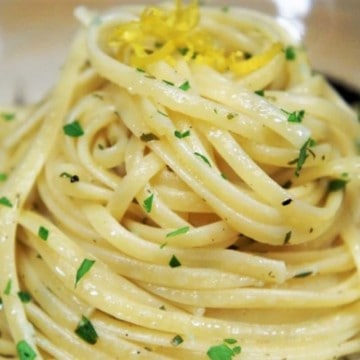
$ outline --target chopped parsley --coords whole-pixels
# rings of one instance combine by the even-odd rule
[[[194,156],[195,155],[201,159],[210,167],[211,167],[211,165],[208,159],[203,155],[197,152],[194,152]]]
[[[180,139],[190,136],[190,130],[187,130],[183,132],[181,132],[177,130],[175,130],[174,133],[175,136]]]
[[[291,113],[283,109],[281,109],[284,113],[288,115],[288,119],[287,117],[288,122],[299,123],[301,123],[305,114],[305,110],[301,110],[292,112]]]
[[[221,9],[221,11],[227,13],[229,10],[229,6],[222,6]]]
[[[208,358],[212,360],[230,360],[235,356],[241,353],[241,347],[237,345],[232,347],[228,345],[234,345],[238,342],[237,341],[236,339],[224,339],[222,344],[213,346],[208,349],[207,354]]]
[[[288,244],[290,240],[292,235],[292,231],[290,231],[286,233],[285,236],[284,241],[284,245]]]
[[[187,233],[188,232],[190,228],[189,226],[187,226],[179,228],[176,230],[166,234],[166,237],[171,237]]]
[[[167,117],[169,116],[165,113],[159,110],[157,110],[158,113],[163,116]]]
[[[155,140],[159,140],[159,139],[155,134],[151,133],[144,133],[140,136],[140,140],[144,142],[149,142]]]
[[[2,205],[8,207],[12,207],[13,205],[10,200],[6,197],[1,197],[0,200],[0,205]]]
[[[47,241],[49,234],[49,230],[46,228],[42,226],[40,226],[38,230],[38,235],[42,240]]]
[[[98,335],[94,327],[88,318],[87,318],[83,315],[80,321],[75,330],[75,332],[79,337],[85,341],[90,344],[94,344],[96,343],[98,339]]]
[[[258,95],[263,97],[265,94],[264,90],[258,90],[253,92]]]
[[[179,261],[175,255],[173,255],[170,260],[169,262],[169,266],[173,268],[178,267],[182,266],[181,265],[181,262]]]
[[[293,46],[289,46],[284,49],[286,59],[289,60],[294,60],[296,57],[296,52],[294,47]]]
[[[31,300],[31,296],[28,292],[24,291],[19,291],[17,294],[20,300],[24,303],[29,303]]]
[[[188,91],[191,87],[189,81],[186,81],[180,85],[179,88],[180,89],[184,91]]]
[[[84,135],[84,131],[81,125],[78,120],[76,120],[63,126],[63,128],[64,134],[70,137],[79,137],[83,135]]]
[[[310,148],[314,146],[316,143],[312,138],[308,138],[305,142],[301,147],[299,153],[299,157],[293,160],[288,163],[289,165],[294,164],[296,164],[295,175],[298,176],[300,175],[300,172],[308,156],[308,152],[312,154],[313,157],[315,157],[314,153]]]
[[[141,68],[136,68],[137,71],[143,73],[145,73],[145,70]]]
[[[80,180],[79,176],[75,174],[75,175],[70,174],[66,172],[62,172],[60,175],[60,177],[64,177],[69,178],[69,179],[71,183],[79,182]]]
[[[0,182],[2,182],[6,181],[8,176],[7,175],[6,173],[0,173]]]
[[[333,179],[335,180],[331,180],[328,185],[328,190],[329,192],[333,192],[338,191],[344,189],[346,185],[348,182],[348,180],[342,179]]]
[[[189,48],[185,47],[181,48],[178,48],[178,52],[183,56],[184,56],[189,52]]]
[[[1,117],[6,121],[11,121],[15,119],[16,114],[14,113],[1,113]]]
[[[161,80],[166,84],[172,86],[176,85],[172,82],[165,80]]]
[[[19,360],[32,360],[36,358],[36,353],[32,348],[27,342],[26,340],[21,340],[16,344],[16,348],[18,356],[19,356]]]
[[[173,337],[171,341],[171,343],[173,346],[177,346],[184,342],[183,338],[179,335],[177,335]]]
[[[12,280],[10,279],[8,279],[6,286],[4,290],[4,294],[6,295],[10,295],[12,286]]]
[[[294,278],[302,278],[307,277],[312,275],[314,273],[311,271],[307,271],[305,272],[299,273],[294,276]]]
[[[75,281],[75,287],[76,287],[78,283],[90,269],[91,269],[95,262],[95,260],[92,260],[85,258],[82,262],[80,266],[77,271]]]
[[[147,213],[150,213],[152,209],[153,202],[154,196],[154,194],[149,195],[145,200],[144,199],[143,206],[144,208]]]
[[[226,117],[227,117],[228,120],[231,120],[237,116],[237,114],[235,113],[228,113]]]

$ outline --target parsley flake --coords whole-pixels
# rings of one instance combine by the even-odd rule
[[[227,117],[228,120],[231,120],[237,116],[237,114],[235,113],[228,113],[226,117]]]
[[[2,119],[8,122],[14,120],[16,115],[15,113],[1,113],[1,117],[4,118]]]
[[[174,134],[177,138],[182,139],[186,137],[190,136],[190,130],[189,130],[182,132],[181,132],[177,130],[176,131],[175,129]]]
[[[75,174],[76,175],[72,175],[66,172],[62,172],[60,175],[60,177],[64,177],[69,178],[70,182],[72,183],[79,182],[80,180],[79,176]]]
[[[11,207],[13,206],[12,202],[6,197],[4,196],[0,198],[0,205],[3,205],[7,207]]]
[[[151,212],[153,203],[154,195],[155,194],[152,194],[146,198],[143,203],[143,206],[146,212],[149,213]]]
[[[75,328],[75,333],[82,339],[88,343],[90,344],[94,344],[96,343],[98,339],[98,335],[93,325],[88,318],[87,318],[83,315],[76,329]]]
[[[313,157],[315,157],[314,153],[310,148],[314,146],[317,143],[312,138],[308,138],[305,142],[301,147],[299,153],[299,157],[293,160],[288,163],[289,165],[294,164],[296,164],[295,175],[298,176],[300,175],[300,172],[308,156],[308,152],[312,154]]]
[[[12,280],[10,279],[8,279],[6,286],[4,290],[4,294],[6,295],[10,295],[12,286]]]
[[[286,111],[287,110],[282,109],[283,112],[288,115],[288,119],[287,117],[288,122],[299,123],[301,123],[305,114],[305,110],[301,110],[292,112],[291,113]]]
[[[169,266],[173,268],[179,267],[181,266],[181,262],[179,261],[175,255],[173,255],[170,260],[169,262]]]
[[[84,135],[84,131],[81,125],[78,120],[76,120],[63,126],[63,128],[64,134],[70,137],[79,137],[83,135]]]
[[[189,81],[186,81],[180,85],[179,88],[180,89],[184,91],[188,91],[191,87]]]
[[[19,358],[19,360],[32,360],[36,358],[36,354],[34,350],[32,348],[27,342],[26,340],[21,340],[16,344],[16,348]]]
[[[2,182],[6,181],[8,177],[6,173],[0,173],[0,182]]]
[[[187,233],[188,232],[190,228],[189,226],[187,226],[179,228],[176,230],[166,234],[166,237],[171,237]]]
[[[92,260],[85,258],[82,262],[80,266],[77,271],[75,281],[75,287],[76,287],[78,283],[90,269],[91,269],[95,262],[95,260]]]
[[[345,187],[348,182],[348,180],[340,179],[333,179],[335,180],[331,180],[328,185],[328,190],[329,192],[333,192],[341,190],[345,188]]]
[[[174,346],[177,346],[184,342],[183,338],[179,335],[177,335],[171,340],[171,344]]]
[[[263,97],[265,94],[264,90],[258,90],[253,92],[258,95]]]
[[[189,52],[189,48],[185,47],[181,48],[178,48],[178,52],[183,56],[184,56]]]
[[[38,230],[38,235],[42,240],[47,241],[49,234],[49,230],[46,228],[42,226],[40,226]]]
[[[144,133],[140,136],[140,140],[144,142],[149,142],[155,140],[159,140],[159,139],[155,134],[151,133]]]
[[[289,46],[284,49],[286,59],[289,60],[294,60],[296,57],[296,52],[294,47],[293,46]]]
[[[172,82],[165,80],[161,80],[166,84],[172,86],[176,85]]]
[[[210,167],[211,167],[211,164],[207,158],[203,155],[197,152],[194,152],[194,156],[195,155],[201,159]]]
[[[303,272],[295,275],[294,278],[302,278],[307,277],[312,275],[314,273],[311,271],[305,271],[307,272]]]
[[[0,200],[0,205],[2,205],[8,207],[12,207],[13,205],[10,200],[6,197],[1,197]]]
[[[31,296],[28,292],[24,291],[19,291],[17,294],[20,300],[24,303],[29,303],[31,300]]]
[[[290,231],[286,233],[285,236],[284,241],[284,245],[288,244],[290,240],[292,235],[292,231]]]
[[[207,356],[212,360],[230,360],[236,355],[241,353],[241,347],[239,346],[230,347],[229,345],[233,345],[237,343],[238,342],[234,339],[224,339],[224,341],[222,344],[213,346],[209,348],[207,352]]]

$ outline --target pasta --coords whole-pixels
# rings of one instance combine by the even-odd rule
[[[0,154],[0,358],[39,359],[255,359],[319,360],[334,359],[360,352],[360,228],[359,157],[357,147],[360,129],[356,114],[331,87],[323,76],[312,71],[305,49],[273,19],[259,13],[235,7],[201,7],[195,0],[186,5],[178,2],[155,7],[125,6],[100,16],[81,7],[75,11],[83,26],[77,35],[56,86],[40,103],[19,107],[0,107]]]

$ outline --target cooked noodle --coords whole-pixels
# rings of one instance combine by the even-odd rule
[[[360,351],[359,157],[356,146],[360,132],[355,112],[345,103],[320,74],[313,73],[303,47],[290,38],[287,31],[266,15],[238,8],[199,8],[194,1],[186,6],[177,1],[175,10],[168,4],[145,10],[136,6],[123,7],[98,17],[82,8],[76,12],[83,25],[73,45],[56,87],[39,104],[18,108],[1,107],[0,152],[0,283],[2,306],[0,313],[0,358],[43,359],[266,359],[332,359]]]

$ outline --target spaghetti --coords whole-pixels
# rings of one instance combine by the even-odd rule
[[[360,137],[360,129],[355,113],[319,74],[312,73],[305,51],[276,21],[264,15],[239,8],[198,7],[195,1],[185,6],[178,0],[174,9],[169,4],[147,8],[126,6],[99,17],[81,8],[75,12],[84,26],[76,37],[57,85],[39,104],[18,108],[0,108],[0,284],[2,304],[0,314],[0,357],[27,359],[252,359],[332,359],[360,352],[359,158],[356,144]]]

